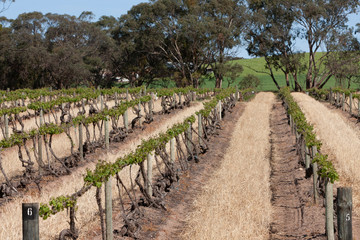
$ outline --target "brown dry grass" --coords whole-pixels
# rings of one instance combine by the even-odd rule
[[[308,121],[314,125],[314,129],[318,137],[323,143],[323,153],[328,154],[330,159],[334,164],[340,176],[340,180],[335,184],[339,186],[351,186],[353,189],[353,209],[357,216],[360,216],[360,164],[359,159],[360,139],[356,132],[337,111],[336,109],[329,109],[321,103],[306,95],[301,93],[292,93],[293,96],[305,114]]]
[[[65,176],[60,178],[56,181],[50,183],[42,189],[42,196],[28,196],[16,199],[2,207],[0,211],[0,219],[2,219],[2,223],[0,227],[0,239],[21,239],[21,202],[48,202],[51,197],[62,195],[70,194],[82,187],[83,183],[83,175],[86,171],[86,168],[93,169],[96,163],[90,163],[87,165],[77,169],[69,176]],[[119,157],[123,156],[136,148],[140,144],[142,139],[147,139],[167,130],[170,127],[176,123],[182,122],[184,119],[202,108],[202,103],[195,103],[192,107],[184,109],[179,113],[166,120],[161,124],[151,129],[151,133],[146,136],[140,136],[131,142],[126,143],[119,149],[111,151],[107,154],[103,154],[100,158],[113,162]],[[95,223],[99,220],[96,218],[97,208],[95,197],[95,189],[92,189],[79,199],[78,203],[77,218],[77,227],[81,230],[80,235],[80,239],[86,239],[86,232],[92,230],[95,224],[89,224],[89,222]],[[63,229],[68,228],[68,218],[65,211],[49,218],[46,221],[40,220],[40,239],[52,239]],[[125,182],[129,177],[129,168],[126,168],[119,174]],[[115,182],[113,180],[113,199],[117,198],[117,192]],[[136,166],[132,170],[132,175],[136,174]]]
[[[269,182],[270,170],[269,157],[270,145],[269,141],[270,127],[269,119],[270,113],[275,97],[272,93],[259,93],[252,102],[248,103],[246,108],[243,114],[236,124],[231,141],[230,146],[226,151],[221,166],[216,172],[211,180],[204,185],[203,191],[198,198],[194,200],[194,204],[195,210],[189,215],[186,228],[183,233],[183,239],[267,239],[271,213],[271,194]]]

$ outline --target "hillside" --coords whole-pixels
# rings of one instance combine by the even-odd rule
[[[237,60],[233,61],[241,64],[244,68],[242,75],[238,80],[239,82],[245,75],[252,74],[258,77],[261,81],[261,85],[259,86],[259,90],[266,91],[276,91],[277,89],[271,78],[267,73],[268,71],[265,67],[265,60],[262,56],[261,58],[245,59]],[[279,70],[278,71],[274,70],[274,74],[277,81],[280,86],[284,86],[286,85],[284,73]],[[299,81],[302,86],[305,87],[306,72],[302,72],[304,73],[299,74]],[[324,88],[328,88],[335,85],[335,79],[331,78]],[[308,53],[305,53],[304,61],[307,62],[309,55]],[[319,52],[316,56],[317,60],[321,57],[323,53]],[[290,77],[290,81],[292,80]]]
[[[232,61],[232,62],[241,64],[243,66],[244,70],[239,78],[236,82],[236,84],[244,77],[249,74],[252,74],[256,76],[260,79],[261,83],[257,90],[266,91],[276,91],[277,89],[271,78],[267,73],[269,71],[265,67],[265,61],[263,57],[261,58],[244,59],[236,60]],[[284,74],[280,71],[273,70],[277,81],[280,86],[285,86],[286,83]],[[306,72],[302,72],[304,73],[299,74],[299,81],[302,86],[305,87]],[[329,88],[335,86],[335,79],[331,78],[325,86],[324,89]],[[207,82],[203,85],[209,87],[214,86],[214,82]],[[308,62],[307,61],[309,57],[309,53],[305,53],[304,61]],[[321,52],[316,55],[317,60],[321,57],[323,53]],[[359,85],[352,83],[352,88],[359,88]],[[224,84],[223,82],[223,87],[227,87],[228,83],[225,78]],[[291,77],[290,80],[291,82]]]
[[[242,78],[250,74],[257,76],[260,80],[260,85],[258,88],[259,91],[277,91],[276,86],[271,78],[268,73],[269,72],[265,67],[265,61],[264,56],[260,58],[244,59],[234,60],[229,62],[229,64],[237,63],[243,65],[243,71],[240,76],[235,83],[229,85],[234,86],[240,82]],[[166,78],[161,80],[157,80],[155,84],[151,84],[150,87],[152,88],[175,87],[175,82]],[[215,88],[215,79],[213,78],[204,77],[200,82],[200,88]],[[286,85],[284,73],[280,70],[273,69],[275,77],[278,83],[281,87]],[[302,73],[298,75],[298,79],[301,86],[305,89],[305,84],[306,72],[302,72]],[[327,89],[336,85],[335,78],[332,77],[324,87],[326,89]],[[229,84],[225,77],[223,84],[223,88],[228,88]],[[304,61],[306,65],[310,54],[305,53]],[[359,84],[352,83],[351,86],[353,88],[360,88]],[[321,57],[323,53],[321,52],[316,55],[317,60]],[[293,85],[293,81],[290,75],[290,84]]]

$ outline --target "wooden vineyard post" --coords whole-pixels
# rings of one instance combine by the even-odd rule
[[[220,108],[222,108],[221,104],[221,100],[219,100],[218,104],[219,118],[220,122],[222,120],[222,116],[221,115],[222,109]]]
[[[139,126],[142,127],[141,114],[141,103],[139,99],[138,108],[138,112],[139,122]]]
[[[104,129],[105,147],[108,151],[109,147],[109,123],[107,117],[106,120],[104,122]],[[98,96],[100,97],[100,102],[101,104],[100,108],[102,112],[104,109],[104,104],[103,95]]]
[[[40,163],[44,162],[43,161],[43,157],[42,144],[42,137],[40,134],[38,137],[38,154],[39,162]],[[40,128],[43,124],[43,111],[41,108],[40,113]],[[40,164],[39,165],[39,174],[41,170],[41,168]],[[50,164],[50,158],[49,160],[49,166]]]
[[[124,125],[124,126],[126,130],[127,133],[128,131],[128,110],[126,110],[123,115]],[[129,101],[129,95],[128,90],[127,88],[126,95],[126,101]]]
[[[342,187],[337,189],[337,211],[338,233],[338,239],[341,240],[352,240],[352,188],[348,187]]]
[[[193,98],[192,96],[194,102],[195,101],[196,101],[197,98],[196,93],[195,91],[192,92]]]
[[[318,169],[317,163],[313,162],[315,163],[312,163],[313,173],[313,191],[314,201],[316,205],[318,198],[317,187],[318,171],[317,173]],[[317,152],[317,148],[318,147],[314,146],[312,148],[312,157],[314,158],[316,156]]]
[[[5,114],[4,117],[5,131],[5,139],[9,139],[9,119],[7,114]]]
[[[42,126],[44,122],[43,111],[42,107],[40,110],[40,126]]]
[[[105,146],[108,151],[109,149],[109,123],[108,119],[106,119],[104,125],[105,123]]]
[[[336,107],[339,107],[340,103],[340,94],[338,91],[336,94]]]
[[[352,93],[350,93],[349,100],[349,110],[351,116],[352,114],[352,101],[353,101],[352,97]]]
[[[150,93],[151,99],[148,103],[148,107],[149,115],[152,117],[153,116],[154,102],[155,97],[153,92]],[[145,109],[144,110],[145,112]]]
[[[50,117],[51,113],[50,115],[50,109],[48,112],[48,122],[51,123],[51,115]],[[49,97],[49,101],[51,101],[51,94]],[[45,103],[46,101],[46,96],[45,98]],[[73,94],[75,95],[75,93]],[[74,96],[74,97],[75,97],[76,96]],[[54,120],[55,122],[55,119]]]
[[[305,147],[305,165],[306,169],[309,169],[310,167],[310,160],[309,149],[306,145]]]
[[[306,164],[306,151],[305,146],[306,148],[305,143],[305,139],[306,138],[302,137],[303,140],[301,142],[301,151],[300,149],[301,153],[300,155],[301,157],[301,161],[305,162],[303,163]],[[303,136],[301,133],[300,137]]]
[[[82,123],[79,123],[78,129],[79,133],[79,144],[80,160],[83,161],[84,159],[83,144],[83,128]]]
[[[174,163],[175,161],[175,138],[171,138],[170,143],[170,159],[171,163]]]
[[[191,155],[192,155],[192,150],[193,152],[192,145],[192,125],[189,121],[189,127],[188,127],[186,135],[187,135],[186,144],[188,150],[188,154]]]
[[[113,232],[112,213],[112,186],[111,175],[108,180],[105,183],[105,212],[106,230],[106,240],[113,240]]]
[[[173,100],[172,105],[173,108],[176,108],[176,94],[174,92],[173,96]]]
[[[98,104],[101,103],[101,91],[97,100],[97,105],[98,107],[99,105]],[[99,92],[101,88],[100,87],[99,85],[97,89]]]
[[[116,106],[120,105],[118,103],[118,94],[119,93],[115,92],[115,106]]]
[[[23,240],[39,240],[39,204],[37,203],[22,203],[22,222],[23,236]]]
[[[299,141],[299,137],[300,139],[301,134],[298,133],[296,129],[296,127],[294,128],[296,139],[296,143],[300,142]],[[300,151],[301,151],[301,150],[300,149]],[[301,153],[300,152],[300,154],[301,154]]]
[[[198,131],[199,141],[199,145],[202,146],[203,144],[203,139],[202,141],[203,133],[202,118],[202,116],[199,112],[198,117]]]
[[[84,99],[81,100],[82,106],[82,110],[84,115],[86,113],[85,106]]]
[[[151,197],[152,197],[153,192],[152,185],[152,165],[154,157],[154,155],[153,153],[149,153],[147,157],[147,177],[146,190],[150,198]]]
[[[342,98],[342,102],[341,106],[343,111],[345,111],[345,93],[343,93]]]
[[[25,104],[25,99],[26,97],[24,92],[22,92],[22,96],[21,100],[22,102],[21,106],[23,106],[24,108]],[[51,100],[51,94],[50,96],[50,102]]]
[[[100,108],[102,112],[104,108],[104,104],[103,95],[102,94],[99,95],[100,103]]]
[[[328,177],[327,179],[326,177],[325,184],[325,197],[326,205],[325,203],[326,211],[326,227],[327,239],[330,240],[334,240],[334,224],[333,220],[334,216],[333,201],[333,185]]]
[[[180,107],[182,104],[182,95],[180,91],[179,93],[179,101]]]

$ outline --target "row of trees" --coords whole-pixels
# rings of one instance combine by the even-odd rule
[[[106,60],[107,52],[111,46],[111,39],[104,34],[94,23],[90,22],[91,14],[86,12],[77,17],[66,15],[48,14],[44,15],[38,12],[20,14],[16,20],[0,19],[2,26],[0,33],[0,85],[4,88],[21,88],[25,87],[36,88],[47,86],[52,86],[59,89],[65,87],[82,84],[99,84],[102,79],[101,73],[106,67]]]
[[[359,0],[298,0],[294,1],[276,0],[152,0],[148,3],[142,3],[135,6],[126,14],[116,18],[112,16],[103,16],[95,22],[92,12],[83,12],[79,17],[35,12],[22,14],[13,20],[1,18],[0,39],[0,86],[4,88],[37,87],[50,86],[61,88],[77,85],[111,85],[116,77],[129,79],[132,86],[148,84],[159,78],[173,78],[178,86],[192,85],[198,87],[210,68],[210,77],[214,78],[216,87],[221,87],[224,77],[235,80],[242,71],[242,66],[227,61],[236,55],[237,47],[245,46],[252,57],[265,57],[267,72],[275,84],[279,87],[274,71],[281,70],[284,74],[287,85],[292,85],[297,90],[301,89],[298,77],[299,73],[306,72],[306,87],[322,87],[333,76],[344,79],[353,76],[359,75],[359,55],[360,45],[350,29],[346,26],[347,16],[357,10]],[[306,64],[302,53],[295,51],[295,40],[300,37],[307,40],[309,48],[309,58]],[[318,52],[325,49],[325,53],[318,57]]]
[[[281,0],[267,1],[249,0],[249,10],[251,13],[251,26],[246,38],[249,44],[247,48],[250,55],[265,58],[268,73],[279,88],[278,81],[274,75],[274,70],[280,70],[284,73],[287,85],[290,86],[289,78],[293,80],[293,88],[296,90],[301,90],[301,86],[298,79],[299,73],[306,73],[306,88],[322,88],[332,76],[341,81],[348,80],[350,84],[351,77],[359,77],[360,73],[359,59],[360,43],[353,34],[354,29],[348,28],[347,23],[349,14],[354,13],[358,10],[359,1],[345,0],[333,0],[329,1],[319,0],[305,0],[287,1]],[[308,46],[308,60],[304,60],[305,54],[295,51],[295,41],[299,38],[305,39]]]

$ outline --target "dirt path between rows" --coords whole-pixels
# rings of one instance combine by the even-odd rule
[[[242,114],[247,103],[240,102],[232,109],[233,113],[227,113],[221,124],[221,128],[216,136],[212,137],[208,143],[209,151],[199,157],[199,163],[191,162],[189,170],[180,176],[180,180],[172,186],[171,190],[164,199],[164,203],[167,210],[145,207],[141,208],[144,217],[139,221],[141,228],[137,235],[138,239],[161,239],[165,240],[170,239],[181,239],[180,235],[184,228],[187,216],[193,209],[192,203],[202,190],[202,186],[207,182],[221,163],[220,159],[224,156],[223,152],[229,145],[235,122]],[[118,211],[118,215],[114,213],[114,229],[115,233],[120,231],[123,223],[120,207],[114,206]],[[88,233],[88,239],[101,240],[101,231],[99,227]],[[114,239],[127,239],[116,234],[114,234]]]
[[[247,184],[253,193],[259,191],[258,185],[254,185],[252,181],[262,175],[266,183],[259,181],[259,184],[267,185],[272,194],[270,207],[270,195],[268,201],[267,209],[253,209],[250,202],[260,202],[267,198],[261,192],[258,199],[252,197],[244,190],[243,197],[239,198],[236,194],[229,196],[236,200],[231,205],[230,212],[250,211],[253,215],[271,213],[271,221],[254,221],[250,215],[240,214],[244,223],[254,226],[253,232],[257,231],[263,223],[265,227],[265,234],[261,235],[255,233],[250,237],[250,232],[242,223],[236,222],[237,228],[231,231],[238,231],[237,236],[248,236],[243,239],[325,239],[325,211],[322,204],[314,205],[312,198],[312,179],[305,178],[305,170],[299,162],[299,158],[296,153],[295,138],[291,133],[285,111],[280,101],[276,101],[267,117],[269,122],[268,131],[271,137],[267,138],[263,133],[261,140],[255,133],[244,140],[253,142],[252,151],[258,152],[259,162],[255,162],[256,168],[259,168],[259,164],[269,165],[269,170],[256,172],[247,170],[245,164],[256,160],[245,157],[245,161],[240,164],[234,163],[235,168],[244,168],[248,173],[239,174],[237,180],[239,188]],[[165,197],[164,201],[167,211],[153,208],[142,208],[143,217],[139,223],[141,227],[136,239],[157,239],[161,240],[170,239],[240,239],[238,238],[228,238],[232,233],[225,238],[216,238],[219,230],[208,229],[195,233],[191,231],[188,235],[190,228],[198,228],[198,225],[192,225],[194,214],[198,209],[199,201],[207,208],[214,204],[218,207],[223,204],[221,200],[225,201],[230,199],[214,187],[214,194],[221,196],[215,201],[210,197],[203,203],[200,198],[212,189],[207,187],[224,163],[226,156],[231,151],[238,151],[233,145],[232,141],[237,138],[242,138],[244,133],[236,133],[236,125],[240,125],[244,132],[257,130],[244,125],[256,119],[248,103],[240,103],[233,109],[233,113],[226,115],[222,123],[222,127],[217,136],[213,137],[209,143],[210,150],[205,154],[201,156],[199,163],[192,163],[190,169],[180,177],[180,180]],[[227,219],[229,214],[225,211],[221,217],[213,215],[214,221],[226,229]],[[87,233],[88,239],[101,240],[101,232],[99,227]],[[122,221],[120,214],[115,214],[114,225],[115,233],[120,232]],[[264,148],[264,152],[256,145],[264,141],[269,141],[269,148]],[[266,116],[266,103],[259,102],[256,106],[264,111]],[[115,239],[127,239],[115,234]],[[247,148],[244,144],[239,143],[238,147]],[[200,221],[200,225],[206,225],[205,221]],[[213,235],[209,235],[208,231],[214,231]],[[266,131],[266,126],[260,130]],[[250,207],[252,210],[242,210]],[[225,182],[218,182],[219,186]],[[212,225],[214,229],[219,227]],[[245,118],[240,122],[240,118]],[[244,117],[245,109],[247,112]],[[241,210],[236,209],[240,206]]]
[[[290,126],[288,124],[288,119],[284,108],[279,101],[273,107],[270,121],[271,127],[271,136],[272,150],[270,163],[272,168],[271,175],[272,204],[273,208],[272,221],[270,228],[270,239],[326,239],[325,230],[325,210],[321,203],[317,205],[313,204],[312,193],[312,178],[306,179],[304,167],[299,162],[299,157],[296,153],[296,145],[295,136],[291,134]]]
[[[270,167],[269,160],[270,144],[269,140],[270,128],[269,117],[274,98],[273,93],[259,93],[251,103],[238,103],[231,114],[226,115],[217,136],[213,137],[209,143],[209,151],[200,157],[200,163],[192,163],[190,170],[182,175],[178,184],[174,185],[172,189],[167,195],[164,200],[167,211],[159,209],[147,208],[142,209],[143,217],[140,223],[141,229],[137,235],[137,239],[263,239],[268,237],[268,229],[270,217],[270,189],[269,185]],[[120,231],[122,221],[121,216],[116,216],[114,225],[115,233]],[[101,239],[100,229],[93,229],[92,234],[87,235],[89,239]],[[197,217],[199,225],[192,223],[194,212]],[[267,206],[268,214],[264,214],[260,206]],[[199,204],[208,210],[203,215]],[[116,234],[114,239],[124,239]],[[223,185],[228,185],[223,192]],[[268,193],[264,195],[263,187]],[[264,113],[264,119],[259,120]],[[243,222],[239,226],[239,219]],[[192,230],[198,230],[197,234]],[[203,219],[210,220],[205,222]],[[262,147],[253,147],[258,145]]]

